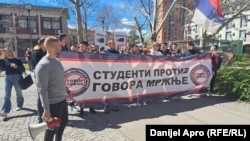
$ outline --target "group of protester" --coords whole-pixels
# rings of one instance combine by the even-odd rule
[[[62,51],[86,52],[101,53],[109,54],[112,53],[118,54],[122,53],[126,53],[126,51],[121,51],[117,49],[113,40],[109,40],[106,47],[99,50],[97,46],[94,44],[89,45],[88,41],[83,41],[78,45],[74,45],[69,48],[67,47],[68,41],[67,35],[63,34],[58,37],[48,36],[48,37],[39,39],[38,44],[33,50],[27,49],[25,56],[30,67],[30,71],[34,71],[35,80],[38,96],[37,102],[38,118],[38,122],[49,122],[52,117],[58,117],[63,121],[53,130],[49,129],[45,131],[44,140],[49,141],[53,140],[54,135],[56,135],[56,140],[58,141],[62,140],[62,134],[68,122],[68,111],[66,97],[73,101],[70,90],[66,87],[64,79],[64,69],[58,57]],[[17,82],[22,78],[22,73],[24,73],[25,69],[21,60],[15,57],[13,51],[9,49],[7,49],[0,53],[4,56],[0,60],[0,72],[5,71],[6,76],[4,82],[4,98],[0,114],[1,117],[7,117],[7,115],[11,110],[11,90],[14,85],[16,93],[16,110],[18,111],[23,108],[24,99],[22,94],[22,90]],[[140,50],[136,45],[132,45],[129,49],[127,53],[132,54],[140,54],[163,55],[179,57],[184,57],[196,54],[199,52],[194,49],[194,44],[191,42],[187,42],[187,48],[183,53],[177,46],[177,44],[173,43],[169,45],[166,43],[161,44],[153,43],[151,51],[144,49]],[[214,85],[218,67],[221,58],[217,51],[217,45],[211,45],[211,57],[213,76],[210,87],[210,92],[214,94]],[[104,111],[107,112],[110,110],[118,111],[119,110],[118,106],[114,106],[110,107],[104,107]],[[83,115],[84,111],[84,104],[81,104],[80,114]],[[90,112],[95,113],[95,108],[90,107]]]

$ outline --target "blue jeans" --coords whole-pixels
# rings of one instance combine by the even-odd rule
[[[11,99],[10,101],[12,88],[14,86],[16,93],[16,106],[20,108],[24,107],[23,106],[24,100],[22,93],[22,90],[18,82],[22,77],[20,74],[13,74],[9,75],[6,75],[4,83],[4,89],[5,95],[3,101],[3,105],[1,111],[1,112],[5,113],[9,113],[11,109]]]

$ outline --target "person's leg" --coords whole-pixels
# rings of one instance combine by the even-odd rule
[[[29,60],[29,64],[31,69],[29,70],[31,71],[35,70],[34,69],[32,62],[32,60]]]
[[[45,132],[44,141],[53,141],[54,135],[56,131],[56,128],[52,129],[47,129]]]
[[[91,113],[96,113],[95,109],[93,107],[89,107],[90,114]]]
[[[13,86],[12,82],[10,80],[10,76],[7,75],[4,81],[4,91],[5,95],[3,101],[3,105],[1,111],[1,113],[9,113],[11,109],[11,100],[10,102],[11,94],[12,86]]]
[[[215,80],[216,78],[217,72],[216,70],[210,82],[210,93],[214,93]]]
[[[83,116],[84,114],[84,103],[80,103],[79,105],[80,109],[80,116]]]
[[[62,140],[62,136],[65,128],[67,126],[68,120],[68,110],[66,101],[64,101],[61,106],[62,111],[61,112],[60,119],[61,117],[61,122],[60,126],[57,127],[56,136],[55,140],[57,141],[61,141]]]
[[[21,78],[22,76],[18,74],[13,75],[14,79],[13,77],[14,81],[13,82],[16,93],[16,104],[17,108],[22,108],[23,107],[24,99],[22,92],[22,90],[18,82],[20,79],[21,81]]]
[[[62,109],[63,101],[55,104],[50,104],[50,108],[51,118],[57,117],[61,119],[62,120],[60,116],[62,112]],[[54,128],[53,130],[51,129],[47,129],[45,132],[44,141],[53,141],[54,135],[57,131],[58,129],[58,127]],[[62,125],[62,122],[61,123]]]
[[[107,102],[105,102],[104,107],[104,113],[109,113],[110,111],[110,104],[109,106]]]

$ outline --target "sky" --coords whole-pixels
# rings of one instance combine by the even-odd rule
[[[76,27],[76,20],[74,12],[73,13],[74,9],[73,6],[69,6],[69,4],[67,4],[68,0],[4,0],[0,0],[0,3],[17,4],[25,4],[27,3],[38,6],[44,6],[63,7],[69,7],[69,10],[70,18],[68,21],[68,26],[71,27]],[[126,14],[126,12],[123,12],[122,16],[121,13],[117,19],[120,20],[120,24],[121,23],[119,27],[112,27],[117,31],[123,31],[128,33],[130,29],[129,25],[134,24],[133,19],[130,15]],[[118,10],[121,9],[125,9],[125,6],[123,2],[120,1],[122,0],[97,0],[98,2],[95,6],[95,10],[97,10],[103,6],[105,4],[107,4],[113,8]],[[102,27],[102,23],[93,18],[88,22],[90,29],[91,27],[96,28],[100,28]],[[95,16],[94,16],[92,17],[97,17]],[[133,20],[128,20],[131,19]]]

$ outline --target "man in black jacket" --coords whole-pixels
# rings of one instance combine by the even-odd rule
[[[38,48],[35,48],[33,49],[31,55],[32,53],[31,57],[32,55],[32,61],[33,67],[35,67],[42,57],[46,54],[46,50],[44,46],[44,44],[45,38],[41,38],[40,40],[39,38],[38,44]]]
[[[184,51],[183,56],[184,57],[190,56],[193,55],[200,53],[194,48],[195,46],[193,42],[188,42],[187,45],[187,50]]]
[[[46,54],[46,50],[44,44],[45,38],[41,38],[40,40],[39,38],[38,45],[38,49],[36,48],[37,49],[33,49],[32,54],[32,59],[33,67],[35,68],[38,63]],[[43,108],[41,104],[40,97],[38,96],[37,104],[38,114],[38,119],[39,123],[42,123],[43,121],[42,116],[43,112],[39,112],[39,111],[43,111]]]

